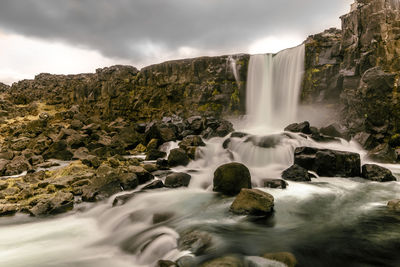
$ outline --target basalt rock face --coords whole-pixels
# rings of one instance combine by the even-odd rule
[[[342,81],[339,74],[340,64],[342,61],[342,56],[340,52],[340,45],[342,34],[340,30],[332,28],[321,33],[309,36],[305,42],[306,55],[305,60],[305,72],[301,97],[302,102],[309,103],[327,102],[338,98],[342,89]]]
[[[78,104],[82,112],[92,115],[99,115],[105,119],[113,119],[117,117],[122,117],[136,121],[148,121],[152,119],[157,119],[173,114],[177,114],[185,117],[191,115],[202,115],[206,114],[216,116],[231,114],[240,114],[244,112],[246,75],[249,55],[236,55],[234,56],[206,57],[172,61],[146,67],[139,71],[135,68],[130,66],[114,66],[96,70],[95,74],[62,75],[40,74],[36,76],[34,80],[24,80],[12,85],[8,99],[15,104],[28,104],[36,100],[60,107],[69,108],[73,105]],[[236,79],[231,62],[231,58],[235,60]]]
[[[331,29],[319,34],[311,36],[306,40],[306,72],[303,86],[302,101],[308,103],[336,103],[336,107],[340,107],[342,120],[353,136],[362,133],[369,136],[369,141],[363,147],[370,149],[384,142],[388,142],[391,136],[400,132],[400,111],[398,91],[400,72],[400,2],[396,0],[358,0],[352,5],[351,12],[341,17],[342,23],[342,31]]]

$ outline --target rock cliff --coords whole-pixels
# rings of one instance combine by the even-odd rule
[[[36,100],[67,108],[79,104],[81,111],[91,115],[97,115],[107,119],[113,119],[120,116],[136,121],[145,121],[175,114],[186,117],[190,115],[211,115],[215,116],[231,114],[240,114],[245,111],[245,85],[249,55],[242,55],[211,57],[205,57],[172,61],[146,67],[139,71],[135,68],[130,66],[114,66],[96,70],[95,74],[62,75],[40,74],[36,76],[34,80],[24,80],[12,85],[9,98],[13,103],[26,105]],[[236,81],[230,58],[235,60],[235,66],[238,76]]]
[[[351,12],[341,17],[342,23],[342,30],[331,29],[319,34],[311,36],[306,40],[306,73],[303,86],[302,101],[308,103],[334,103],[341,108],[341,115],[344,123],[350,131],[363,146],[368,149],[374,148],[380,144],[389,142],[393,137],[400,132],[400,118],[398,89],[400,73],[400,0],[358,0],[352,6]],[[397,145],[392,145],[394,149]]]

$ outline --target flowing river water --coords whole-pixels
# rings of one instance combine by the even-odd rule
[[[236,129],[259,137],[268,136],[277,139],[276,147],[266,148],[259,147],[243,138],[232,137],[227,149],[222,148],[222,143],[229,137],[206,140],[206,146],[199,149],[199,158],[185,167],[177,167],[172,170],[188,172],[192,177],[188,188],[170,189],[157,189],[138,194],[124,205],[112,207],[113,197],[101,203],[81,204],[69,213],[43,219],[33,218],[19,214],[13,217],[0,218],[0,266],[14,267],[21,266],[97,266],[101,267],[154,266],[160,258],[174,261],[184,256],[194,256],[188,251],[178,251],[177,244],[180,234],[186,230],[195,229],[209,233],[213,238],[213,246],[205,256],[198,258],[198,262],[211,257],[233,253],[245,256],[256,256],[263,253],[287,251],[293,253],[301,266],[400,266],[400,214],[388,211],[386,205],[388,200],[400,198],[400,182],[379,183],[367,181],[360,178],[338,178],[316,177],[310,183],[290,182],[286,189],[263,188],[263,180],[267,178],[280,178],[281,172],[292,164],[294,149],[299,146],[313,146],[361,153],[362,163],[367,163],[366,153],[355,142],[342,140],[329,143],[318,143],[305,136],[293,133],[283,133],[282,126],[296,120],[296,110],[303,66],[297,62],[304,59],[304,45],[275,55],[253,55],[249,70],[248,101],[253,101],[246,120],[236,123]],[[244,163],[250,170],[253,186],[274,195],[275,201],[275,212],[271,218],[256,218],[234,215],[228,212],[233,199],[219,196],[212,191],[213,173],[219,165],[234,161]],[[172,218],[160,223],[153,224],[153,215],[158,213],[168,213]],[[384,165],[396,175],[400,175],[400,165]],[[265,98],[256,98],[257,90],[261,90]],[[170,143],[166,150],[176,147],[178,143]],[[286,84],[282,87],[273,85],[281,82]],[[265,71],[258,71],[261,66]]]

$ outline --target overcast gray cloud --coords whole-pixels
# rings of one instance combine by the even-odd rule
[[[320,31],[327,27],[337,25],[339,15],[347,11],[351,0],[191,0],[0,0],[0,29],[32,37],[36,37],[48,40],[55,40],[100,51],[104,56],[128,59],[133,62],[140,62],[154,50],[165,51],[173,51],[181,47],[190,47],[198,50],[219,51],[233,50],[245,52],[250,43],[267,36],[291,35],[292,34],[306,36],[311,33]]]

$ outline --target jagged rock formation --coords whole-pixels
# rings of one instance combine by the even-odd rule
[[[0,82],[0,93],[2,93],[8,90],[10,86],[9,86],[5,84]]]
[[[10,91],[10,99],[17,104],[27,104],[33,101],[38,100],[62,107],[68,108],[78,103],[82,112],[92,115],[99,115],[103,118],[112,119],[121,116],[135,121],[157,119],[174,114],[186,117],[190,115],[204,115],[239,114],[244,112],[245,94],[245,85],[249,55],[235,55],[236,67],[239,74],[239,84],[235,79],[228,56],[195,58],[167,62],[146,67],[139,71],[135,68],[130,66],[114,66],[96,70],[96,74],[60,75],[40,74],[36,76],[34,80],[24,80],[14,84]]]
[[[384,142],[388,142],[391,137],[400,131],[400,112],[398,91],[400,72],[400,0],[358,0],[352,6],[351,12],[341,17],[342,21],[342,31],[331,29],[320,34],[310,36],[306,42],[306,72],[302,100],[309,103],[335,103],[342,108],[341,113],[344,123],[365,148],[370,149]]]

